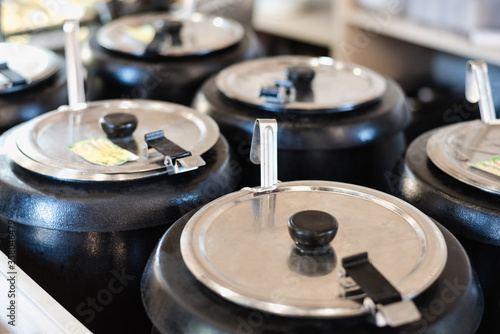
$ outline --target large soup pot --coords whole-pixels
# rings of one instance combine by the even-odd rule
[[[45,112],[52,110],[68,102],[66,86],[66,74],[62,57],[47,49],[22,44],[6,43],[0,43],[0,133],[15,125],[33,118]]]
[[[222,17],[208,16],[197,12],[185,19],[173,13],[157,13],[123,17],[101,27],[89,43],[84,59],[84,63],[88,69],[89,99],[94,100],[112,98],[142,98],[168,101],[188,105],[203,82],[211,75],[233,63],[258,56],[261,51],[255,35],[236,21]]]
[[[142,298],[156,333],[418,333],[474,333],[482,316],[482,295],[465,252],[453,235],[414,207],[388,194],[360,186],[328,181],[301,181],[276,183],[275,172],[267,173],[261,187],[247,188],[224,196],[181,218],[163,236],[148,262],[142,281]],[[264,129],[260,139],[274,135]],[[273,156],[264,150],[262,157]]]
[[[17,264],[63,306],[94,333],[143,333],[151,327],[140,300],[140,278],[147,260],[158,240],[170,225],[187,212],[235,189],[239,176],[232,162],[228,145],[212,119],[188,107],[166,102],[143,100],[107,100],[79,105],[80,109],[66,107],[47,113],[10,130],[0,137],[0,227],[5,236],[8,229],[15,229]],[[137,155],[138,159],[115,166],[105,166],[91,163],[72,152],[67,146],[81,139],[105,138]],[[91,145],[97,146],[104,145],[101,139]]]
[[[500,210],[499,206],[500,184],[494,164],[481,164],[498,155],[498,141],[500,137],[500,128],[494,112],[486,65],[482,62],[474,61],[468,63],[469,76],[468,99],[472,102],[479,102],[482,120],[475,120],[442,127],[419,136],[409,147],[404,160],[395,171],[391,178],[394,192],[440,222],[454,234],[465,247],[477,272],[484,292],[485,302],[484,325],[480,328],[493,332],[500,332],[500,265]],[[476,92],[481,91],[481,96],[476,98],[469,93],[477,94],[470,88],[476,84]]]
[[[230,66],[205,83],[193,104],[196,109],[211,116],[217,121],[222,132],[238,153],[244,169],[243,186],[254,186],[258,184],[258,169],[248,161],[253,122],[257,118],[276,117],[281,132],[278,145],[279,171],[283,181],[310,179],[332,180],[359,184],[385,190],[384,173],[390,170],[403,153],[405,146],[403,131],[409,122],[410,114],[402,91],[396,83],[366,68],[353,64],[339,62],[327,57],[315,58],[303,56],[281,56],[251,60]]]

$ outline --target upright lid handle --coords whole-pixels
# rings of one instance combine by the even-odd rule
[[[3,37],[2,20],[2,0],[0,0],[0,43],[1,43],[5,42],[4,35]]]
[[[190,17],[195,13],[196,9],[196,1],[194,0],[183,0],[182,3],[182,9],[181,13],[182,17],[186,19]]]
[[[474,60],[476,61],[468,61],[466,68],[466,99],[473,104],[479,102],[479,107],[482,121],[487,124],[493,123],[496,119],[496,115],[491,91],[491,87],[488,72],[487,64],[483,61]]]
[[[255,164],[261,164],[261,186],[263,189],[267,188],[271,188],[277,185],[277,123],[275,119],[256,119],[254,126],[250,155],[250,160]]]
[[[69,106],[73,109],[78,109],[78,105],[85,103],[84,84],[84,80],[78,34],[79,36],[79,21],[75,19],[64,20],[63,29],[65,36],[65,55],[66,61],[67,79],[69,102]]]
[[[3,27],[2,20],[2,1],[0,0],[0,43],[4,42],[5,41],[2,27]]]

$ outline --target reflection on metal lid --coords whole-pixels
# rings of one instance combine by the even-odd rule
[[[475,163],[491,159],[491,158],[500,154],[500,125],[498,122],[493,124],[487,124],[479,120],[464,122],[442,128],[433,133],[427,142],[426,151],[431,161],[444,172],[460,181],[477,188],[491,193],[500,194],[500,177],[472,167]]]
[[[246,188],[218,199],[204,207],[191,218],[181,235],[181,251],[184,262],[197,279],[222,297],[238,304],[285,316],[341,317],[360,315],[366,311],[360,302],[346,297],[342,292],[345,282],[339,276],[342,258],[367,251],[374,265],[394,286],[405,300],[413,298],[429,287],[440,275],[445,265],[447,254],[444,238],[434,223],[424,214],[410,205],[392,196],[366,188],[347,184],[322,181],[299,181],[282,183],[271,189]],[[308,268],[293,265],[297,259],[296,248],[287,228],[288,219],[298,212],[307,210],[319,211],[335,217],[338,222],[338,230],[322,262],[318,255],[313,259],[320,269],[313,272]]]
[[[68,108],[62,111],[52,111],[23,124],[6,139],[11,159],[20,166],[37,173],[65,180],[96,181],[116,181],[136,179],[167,173],[168,169],[164,160],[165,156],[158,150],[148,149],[144,135],[162,130],[165,138],[175,144],[174,149],[182,148],[189,153],[189,162],[210,149],[219,138],[219,130],[217,124],[208,116],[201,114],[190,108],[171,103],[145,100],[107,100],[87,103],[84,109],[73,112]],[[68,146],[76,142],[87,139],[107,136],[101,125],[103,116],[116,113],[132,114],[138,120],[135,131],[125,139],[115,139],[127,149],[141,158],[118,166],[102,166],[90,163],[69,150]],[[73,129],[71,126],[74,112],[79,118],[80,126]]]
[[[220,72],[216,78],[216,87],[228,98],[267,110],[289,112],[293,111],[304,112],[318,112],[322,113],[347,111],[378,100],[384,93],[386,89],[386,82],[385,78],[371,70],[354,64],[339,62],[327,57],[318,58],[302,56],[280,56],[258,59],[244,62],[233,65]],[[313,72],[312,77],[300,77],[301,74],[294,73],[290,74],[291,70],[298,68],[308,68]],[[282,89],[278,93],[273,91]],[[310,87],[301,87],[308,84]],[[303,85],[297,88],[297,84]]]
[[[187,19],[183,19],[171,13],[164,13],[160,14],[148,14],[125,17],[115,20],[101,28],[97,34],[97,41],[103,47],[109,50],[141,57],[159,57],[203,55],[229,47],[239,42],[243,38],[244,29],[238,22],[224,18],[207,16],[198,13],[194,14]]]
[[[31,85],[42,81],[52,76],[58,71],[60,64],[59,60],[56,55],[52,51],[27,45],[8,43],[0,43],[0,93],[7,93],[23,89]]]

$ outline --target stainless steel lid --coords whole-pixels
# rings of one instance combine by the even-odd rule
[[[20,90],[40,82],[54,75],[59,70],[60,62],[55,53],[49,50],[35,47],[29,45],[9,43],[0,43],[0,94],[7,93]]]
[[[363,105],[380,99],[386,89],[386,82],[385,78],[373,71],[355,64],[340,62],[327,57],[316,58],[304,56],[278,56],[258,59],[244,62],[230,66],[219,73],[216,78],[216,86],[226,97],[263,109],[277,111],[291,111],[310,112],[314,111],[329,112],[340,112],[354,109]]]
[[[98,43],[103,47],[109,50],[141,57],[175,57],[203,55],[229,47],[239,42],[244,37],[244,29],[242,25],[235,21],[221,17],[207,16],[199,13],[195,13],[187,18],[182,18],[174,13],[162,13],[160,14],[147,14],[124,17],[113,21],[99,29],[97,36]]]
[[[399,292],[403,301],[408,301],[429,287],[440,275],[445,265],[447,252],[444,238],[436,226],[426,215],[403,201],[381,192],[358,186],[327,181],[303,181],[268,184],[276,178],[273,150],[261,150],[264,175],[261,188],[246,188],[218,199],[205,206],[190,219],[181,235],[181,253],[186,265],[197,279],[220,296],[237,304],[285,316],[342,317],[359,315],[370,312],[364,304],[346,294],[353,284],[343,274],[341,259],[366,251],[372,263]],[[332,241],[328,240],[322,245],[321,252],[307,250],[310,244],[304,246],[289,232],[292,216],[310,210],[335,217],[338,224],[338,229]],[[276,137],[271,128],[266,124],[255,142],[275,141]],[[306,225],[315,227],[316,221],[309,221]]]
[[[479,61],[469,61],[467,65],[467,83],[466,90],[467,99],[471,102],[479,102],[481,116],[481,120],[460,123],[439,129],[432,134],[427,143],[426,150],[429,157],[436,166],[449,175],[460,181],[477,188],[491,193],[500,194],[500,176],[482,170],[476,167],[478,163],[490,160],[496,156],[500,156],[499,144],[500,138],[500,123],[496,118],[491,92],[486,63]]]
[[[295,316],[337,317],[358,315],[366,312],[364,306],[342,295],[342,279],[338,276],[340,268],[340,259],[361,252],[368,252],[373,264],[392,283],[405,299],[410,299],[418,295],[433,283],[443,270],[446,259],[446,247],[442,236],[437,228],[429,218],[409,205],[388,195],[362,187],[339,183],[318,181],[285,182],[270,191],[261,192],[256,189],[245,189],[219,199],[206,206],[192,217],[182,234],[181,243],[182,256],[187,266],[197,279],[221,296],[235,303],[277,314]],[[306,276],[292,268],[290,256],[295,246],[287,230],[287,222],[292,215],[303,210],[316,210],[328,213],[336,218],[339,226],[337,234],[331,244],[337,260],[331,271],[319,276]]]
[[[477,163],[489,160],[493,157],[500,155],[500,150],[498,145],[500,138],[500,124],[486,124],[479,120],[474,121],[465,122],[446,127],[436,131],[428,140],[426,148],[427,153],[432,162],[440,169],[449,175],[460,181],[477,188],[491,193],[500,194],[500,177],[496,175],[474,167]]]
[[[211,148],[219,138],[219,130],[217,124],[209,117],[187,107],[171,103],[145,100],[110,100],[106,101],[89,102],[76,111],[65,106],[58,111],[52,111],[29,121],[18,127],[7,140],[10,158],[20,166],[37,173],[60,179],[88,181],[114,181],[135,179],[167,173],[166,155],[160,153],[150,145],[149,150],[145,142],[145,135],[163,130],[165,139],[172,142],[191,154],[190,158],[197,157]],[[137,128],[128,139],[118,139],[119,145],[123,146],[139,156],[138,160],[115,166],[101,166],[88,162],[72,152],[68,146],[76,142],[91,138],[107,136],[101,124],[104,116],[119,113],[133,114],[137,119]]]

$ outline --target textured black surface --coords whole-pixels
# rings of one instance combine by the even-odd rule
[[[0,157],[0,236],[8,235],[8,226],[15,227],[17,264],[63,306],[94,333],[145,333],[151,327],[141,303],[139,291],[140,279],[145,263],[161,236],[171,224],[185,213],[235,189],[239,179],[238,167],[232,159],[226,140],[221,136],[215,146],[203,155],[207,164],[196,171],[171,176],[165,175],[127,182],[75,182],[55,180],[23,169],[12,163],[6,154],[4,145]],[[7,239],[0,239],[0,249],[7,253],[8,249]]]
[[[247,59],[251,59],[260,56],[262,52],[257,39],[253,32],[248,29],[242,40],[234,46],[203,56],[167,58],[160,60],[151,60],[128,56],[110,51],[103,48],[99,45],[94,37],[89,42],[89,47],[91,51],[91,57],[84,63],[89,71],[88,79],[89,83],[89,100],[96,100],[119,98],[136,98],[168,101],[186,105],[190,104],[195,93],[207,78],[228,65]]]
[[[434,131],[430,131],[420,136],[412,142],[407,151],[405,160],[401,160],[393,174],[392,181],[394,191],[432,217],[439,221],[454,233],[484,243],[500,246],[500,217],[499,196],[478,189],[461,182],[443,172],[432,163],[426,154],[426,143]]]
[[[414,300],[423,315],[422,319],[412,324],[396,328],[378,328],[368,323],[363,317],[340,320],[282,317],[239,306],[219,297],[199,283],[189,271],[182,260],[179,243],[181,232],[194,211],[175,223],[162,238],[149,260],[141,282],[142,297],[149,316],[159,333],[198,333],[209,332],[215,334],[241,333],[270,334],[298,333],[302,334],[361,333],[474,333],[480,321],[483,308],[481,291],[473,273],[465,251],[455,238],[446,229],[438,225],[445,238],[448,250],[448,258],[444,271],[437,281]]]
[[[391,169],[402,155],[406,146],[404,140],[403,131],[410,121],[410,113],[405,103],[403,92],[395,83],[388,81],[388,87],[380,101],[353,111],[326,115],[288,114],[262,110],[229,100],[219,92],[213,76],[203,86],[193,103],[196,109],[209,115],[217,121],[222,132],[237,153],[244,169],[243,180],[245,186],[256,186],[259,182],[259,168],[250,163],[248,157],[255,118],[276,118],[278,122],[278,178],[283,181],[300,180],[331,180],[358,184],[382,190],[387,190],[383,174]]]
[[[229,157],[229,147],[222,135],[216,145],[202,156],[207,164],[194,171],[173,175],[163,175],[131,181],[115,182],[82,182],[62,181],[43,176],[19,167],[8,158],[5,147],[0,153],[0,215],[26,225],[62,230],[84,232],[113,232],[143,228],[165,224],[165,221],[173,221],[194,208],[235,189],[235,180],[239,178],[239,165]]]
[[[406,158],[397,165],[390,177],[393,193],[412,204],[441,223],[455,235],[464,246],[478,274],[485,296],[485,315],[481,331],[491,327],[492,333],[500,332],[500,215],[499,196],[485,192],[456,180],[440,170],[430,161],[425,150],[426,144],[433,131],[420,136],[411,143],[406,154]]]
[[[52,77],[40,82],[32,87],[11,93],[5,94],[0,94],[0,133],[20,123],[36,117],[45,112],[57,109],[59,106],[68,104],[66,76],[65,63],[64,59],[59,55],[60,67],[57,73]]]

